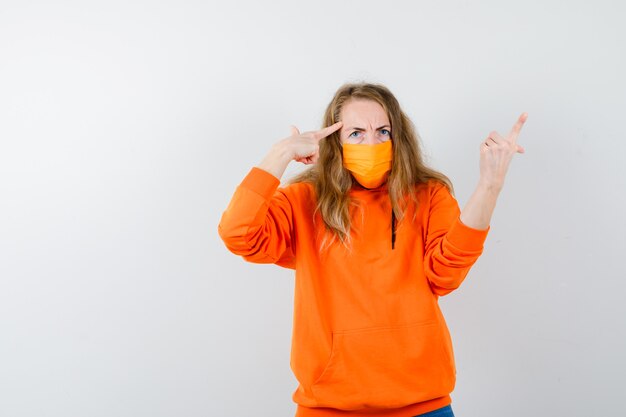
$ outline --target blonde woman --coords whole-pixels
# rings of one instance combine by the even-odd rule
[[[454,196],[449,178],[424,164],[415,128],[392,93],[383,85],[362,83],[341,85],[326,109],[323,129],[302,133],[293,126],[291,136],[277,142],[260,164],[252,168],[236,190],[217,228],[228,250],[253,263],[272,263],[295,270],[295,290],[291,366],[299,385],[291,397],[297,404],[296,417],[332,417],[367,416],[372,417],[453,416],[450,393],[454,390],[456,371],[451,338],[437,299],[458,288],[481,253],[489,230],[489,223],[510,162],[515,153],[525,151],[516,141],[528,114],[522,114],[509,134],[503,137],[493,130],[480,145],[480,180],[462,212]],[[279,182],[288,164],[294,160],[312,166],[281,187]]]

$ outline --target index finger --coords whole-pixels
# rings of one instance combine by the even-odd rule
[[[514,143],[519,135],[519,134],[523,125],[527,119],[528,115],[529,114],[525,112],[520,115],[520,116],[515,124],[511,130],[509,134],[509,138],[513,140]]]
[[[314,137],[319,140],[320,140],[328,136],[339,129],[343,125],[342,121],[339,121],[334,124],[325,128],[321,129],[314,133]]]

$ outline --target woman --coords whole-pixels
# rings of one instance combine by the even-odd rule
[[[388,417],[453,416],[450,395],[454,388],[456,371],[450,336],[437,299],[457,288],[482,252],[495,204],[513,155],[524,150],[515,142],[528,115],[523,113],[506,138],[492,131],[480,146],[480,183],[461,212],[448,177],[424,165],[416,131],[391,92],[380,84],[346,84],[339,89],[326,109],[323,130],[301,133],[293,126],[291,136],[276,143],[260,164],[252,168],[236,190],[217,228],[228,249],[251,262],[272,263],[296,270],[291,367],[300,385],[291,397],[297,404],[296,417],[371,416]],[[280,179],[291,160],[313,165],[281,188]]]

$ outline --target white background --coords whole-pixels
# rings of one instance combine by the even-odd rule
[[[617,415],[622,412],[626,370],[625,235],[626,187],[624,121],[626,110],[625,6],[619,1],[235,1],[0,1],[0,416],[217,416],[292,416],[296,408],[291,396],[297,385],[289,367],[294,278],[291,271],[272,265],[251,265],[226,250],[217,233],[219,219],[240,180],[294,124],[304,131],[320,128],[323,110],[340,84],[350,81],[382,82],[392,90],[417,127],[431,165],[451,177],[462,208],[478,181],[479,144],[492,129],[506,134],[522,111],[530,114],[518,141],[527,151],[515,156],[493,217],[485,251],[460,288],[440,301],[453,337],[458,373],[452,404],[457,417],[588,416]],[[292,163],[285,179],[301,168]]]

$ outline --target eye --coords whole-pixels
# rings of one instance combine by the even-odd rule
[[[388,136],[392,133],[389,130],[385,129],[381,129],[381,133],[383,133],[383,134]]]
[[[352,132],[349,136],[349,138],[352,138],[357,137],[356,134],[360,133],[357,131]]]

